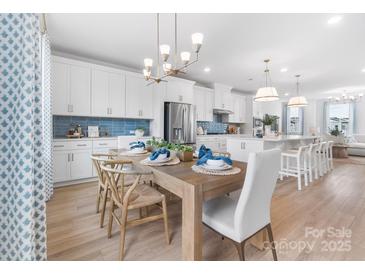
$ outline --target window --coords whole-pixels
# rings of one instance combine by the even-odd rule
[[[352,135],[353,129],[353,108],[352,103],[333,103],[328,105],[327,120],[327,132],[330,133],[331,131],[336,129],[336,128],[346,136]]]
[[[289,135],[303,135],[303,124],[304,126],[303,119],[303,108],[295,107],[287,107],[286,120],[286,134]]]

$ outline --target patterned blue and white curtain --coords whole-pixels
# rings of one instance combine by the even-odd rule
[[[51,81],[50,77],[51,69],[51,63],[50,61],[51,57],[50,40],[46,31],[42,36],[42,59],[42,113],[42,124],[43,132],[42,130],[43,142],[42,140],[43,148],[44,180],[46,196],[47,202],[53,194],[53,168],[52,145],[52,127],[52,121],[51,98]]]
[[[0,141],[0,206],[0,260],[43,260],[47,259],[46,248],[46,201],[44,177],[43,140],[41,69],[41,40],[39,16],[35,14],[0,14],[0,62],[1,66],[0,79]]]

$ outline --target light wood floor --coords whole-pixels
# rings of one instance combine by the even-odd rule
[[[365,160],[353,158],[348,160],[335,160],[335,170],[299,192],[296,188],[295,180],[287,179],[277,184],[272,203],[272,222],[275,241],[279,242],[278,251],[278,260],[365,260]],[[48,243],[48,260],[114,260],[118,259],[119,237],[118,228],[114,224],[113,235],[111,239],[107,239],[106,227],[99,228],[99,214],[95,213],[96,182],[55,189],[54,198],[47,203]],[[181,202],[175,199],[169,202],[168,208],[170,231],[172,235],[172,241],[170,245],[165,244],[163,222],[159,221],[127,229],[125,260],[180,260],[181,254]],[[235,248],[230,241],[225,240],[209,229],[204,226],[204,244],[203,255],[205,260],[237,260],[238,256]],[[305,227],[312,227],[318,229],[326,229],[332,227],[338,229],[344,228],[352,230],[351,238],[333,237],[327,233],[320,237],[305,236]],[[249,244],[246,248],[246,260],[273,260],[270,250],[260,251]],[[350,251],[340,250],[346,247],[342,244],[347,240],[351,241]],[[307,243],[306,247],[299,248],[298,245]],[[314,246],[309,248],[308,243]]]

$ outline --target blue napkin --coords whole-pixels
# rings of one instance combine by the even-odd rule
[[[232,160],[230,158],[222,156],[213,156],[213,153],[211,151],[207,151],[204,156],[199,159],[198,160],[196,164],[198,165],[202,165],[206,163],[208,159],[209,160],[223,160],[226,164],[231,165],[232,165]]]
[[[139,141],[137,142],[133,142],[129,143],[130,148],[131,150],[135,148],[143,148],[141,147],[145,148],[145,146],[144,142]]]
[[[161,148],[157,150],[152,153],[149,158],[151,159],[149,160],[153,160],[152,161],[157,159],[160,154],[166,154],[167,159],[169,156],[170,158],[170,151],[168,149],[164,148]]]
[[[206,147],[205,145],[201,145],[200,150],[199,148],[199,152],[198,159],[202,158],[205,154],[209,152],[212,153],[211,149],[207,148]]]

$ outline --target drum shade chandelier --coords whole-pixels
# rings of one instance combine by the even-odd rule
[[[297,79],[296,84],[296,90],[297,96],[290,98],[288,103],[288,107],[304,107],[308,105],[307,99],[303,96],[299,96],[299,79],[300,75],[295,75],[296,79]]]
[[[258,89],[255,98],[254,96],[254,101],[259,102],[266,102],[275,101],[279,99],[279,97],[276,88],[272,86],[272,83],[270,75],[270,71],[268,68],[268,63],[271,61],[268,59],[264,60],[264,61],[266,65],[265,74],[265,87],[263,87]]]

